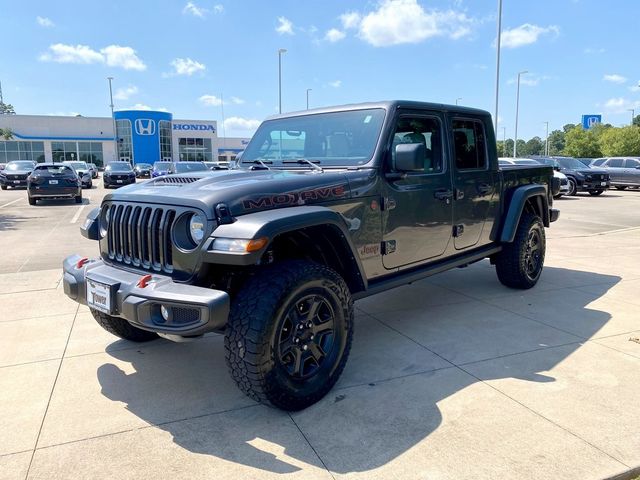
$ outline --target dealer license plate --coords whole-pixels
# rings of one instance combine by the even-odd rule
[[[105,313],[110,314],[111,312],[111,291],[109,286],[87,278],[86,282],[87,304],[89,307],[94,308]]]
[[[14,180],[14,184],[20,184],[20,181],[18,180]]]
[[[117,180],[117,183],[123,183],[123,180]]]
[[[58,180],[49,180],[49,184],[53,185],[57,185],[58,184]]]
[[[608,184],[605,182],[601,182],[601,186],[605,186]]]

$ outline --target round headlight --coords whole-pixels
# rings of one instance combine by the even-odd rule
[[[106,235],[108,230],[111,212],[111,208],[109,206],[105,206],[103,212],[101,212],[99,226],[100,224],[100,231],[101,237],[107,236]]]
[[[198,214],[193,214],[189,221],[189,233],[192,240],[198,246],[202,240],[204,236],[205,223],[205,219],[202,215]]]

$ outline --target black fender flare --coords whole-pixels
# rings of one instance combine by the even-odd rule
[[[233,223],[218,225],[203,246],[204,253],[203,260],[207,263],[245,266],[258,264],[262,256],[269,248],[275,238],[286,233],[312,227],[327,227],[335,229],[349,254],[348,260],[352,266],[356,267],[362,288],[366,290],[367,284],[365,272],[356,249],[351,239],[348,221],[339,213],[329,208],[321,206],[298,206],[292,207],[268,210],[239,216]],[[262,248],[254,252],[220,252],[211,249],[215,238],[258,239],[267,237],[270,241]]]
[[[503,226],[500,241],[503,243],[509,243],[513,242],[520,219],[526,203],[530,198],[535,201],[545,227],[549,227],[550,223],[550,217],[547,193],[547,188],[543,185],[526,185],[518,187],[514,190],[510,200],[509,206],[503,220]]]

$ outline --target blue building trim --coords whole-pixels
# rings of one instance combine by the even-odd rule
[[[115,121],[124,120],[128,120],[131,125],[131,135],[133,158],[134,163],[152,163],[162,160],[160,148],[160,122],[165,121],[169,123],[169,133],[171,130],[172,114],[167,112],[140,110],[121,110],[114,112]]]

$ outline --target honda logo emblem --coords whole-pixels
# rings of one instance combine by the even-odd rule
[[[155,135],[155,127],[156,125],[154,120],[150,119],[135,119],[135,130],[138,135]]]

